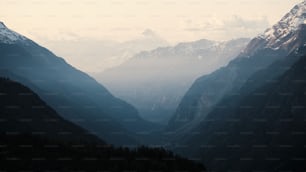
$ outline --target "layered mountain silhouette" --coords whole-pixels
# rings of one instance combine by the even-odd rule
[[[150,132],[154,127],[154,125],[140,118],[136,109],[127,103],[115,97],[104,87],[89,76],[66,63],[63,59],[56,56],[49,51],[23,36],[9,29],[2,23],[0,23],[0,75],[5,76],[20,82],[34,90],[46,102],[61,115],[65,118],[83,127],[96,134],[110,143],[119,145],[128,144],[134,144],[138,142],[137,138],[138,132]]]
[[[173,131],[174,144],[182,145],[176,150],[197,159],[201,159],[207,166],[208,170],[217,171],[306,171],[305,160],[306,156],[305,147],[306,142],[305,137],[306,130],[305,125],[305,91],[306,87],[305,83],[306,51],[305,45],[306,39],[306,27],[304,23],[306,10],[306,2],[304,1],[296,6],[275,25],[251,41],[243,53],[225,67],[198,79],[189,90],[182,101],[175,115],[169,123],[168,131]]]
[[[108,145],[104,142],[73,123],[67,121],[61,117],[32,91],[28,88],[7,78],[0,78],[0,164],[0,171],[19,171],[23,170],[30,171],[94,171],[146,171],[150,171],[154,170],[161,171],[205,171],[205,168],[201,165],[180,157],[162,148],[152,148],[140,147],[136,149],[116,148]]]
[[[197,77],[211,72],[226,64],[240,53],[249,41],[250,39],[242,38],[233,40],[220,42],[203,39],[198,41],[190,42],[180,43],[172,47],[163,47],[150,51],[143,52],[136,55],[125,63],[117,67],[96,75],[95,78],[106,86],[113,93],[117,96],[127,101],[136,107],[139,111],[142,117],[149,120],[161,123],[166,124],[176,109],[182,97]]]
[[[102,85],[86,74],[76,69],[51,52],[25,37],[9,29],[0,21],[0,165],[0,171],[109,171],[205,171],[204,166],[176,155],[162,148],[152,148],[140,147],[133,149],[112,147],[106,144],[136,146],[142,143],[167,146],[175,152],[206,164],[210,171],[306,171],[306,124],[306,0],[297,5],[277,23],[262,34],[254,38],[245,46],[249,40],[241,39],[224,42],[201,40],[195,42],[178,44],[174,47],[166,47],[147,52],[142,52],[121,66],[108,71],[96,77],[114,92],[116,96],[125,99],[139,109],[141,116],[133,106],[115,97]],[[160,130],[161,126],[145,120],[141,117],[164,124],[170,118],[165,130]],[[195,78],[199,75],[203,75],[194,82],[180,102],[181,97]]]

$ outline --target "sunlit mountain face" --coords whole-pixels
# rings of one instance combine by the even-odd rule
[[[62,8],[70,4],[69,12],[62,13],[60,8],[54,8],[58,2],[50,2],[48,6],[64,18],[69,18],[71,27],[88,37],[79,36],[71,29],[64,39],[51,39],[47,36],[37,39],[30,39],[42,33],[42,29],[33,28],[30,34],[19,34],[18,25],[8,27],[0,21],[0,171],[172,171],[242,171],[305,171],[306,147],[305,131],[306,83],[305,79],[306,59],[306,1],[298,2],[280,2],[278,7],[271,1],[242,3],[235,0],[230,3],[201,2],[184,4],[183,2],[136,2],[104,2],[103,7],[100,2],[61,2]],[[30,4],[41,8],[37,11],[33,11],[33,18],[27,18],[28,24],[41,23],[41,18],[46,19],[45,25],[57,18],[54,14],[45,18],[45,2]],[[47,35],[62,26],[63,32],[67,32],[67,25],[58,20],[57,24],[44,30]],[[77,6],[90,12],[82,15],[74,15]],[[253,18],[253,8],[268,17]],[[7,2],[7,9],[11,9],[13,4],[20,9],[21,2]],[[92,14],[91,19],[81,23],[85,30],[80,30],[78,21],[82,21]],[[283,14],[282,18],[276,22],[272,20],[278,13]],[[240,14],[232,16],[227,9]],[[129,20],[123,20],[123,14],[128,14]],[[159,12],[159,22],[153,12]],[[170,7],[183,10],[179,13]],[[6,14],[8,10],[0,10],[2,14]],[[12,10],[23,14],[24,10]],[[270,11],[271,3],[275,12]],[[113,12],[111,16],[103,12]],[[96,11],[97,6],[104,10]],[[169,17],[173,23],[169,26]],[[216,15],[209,15],[213,10]],[[271,21],[276,24],[268,26]],[[11,18],[4,15],[5,20]],[[296,3],[292,8],[288,7]],[[133,15],[136,9],[137,15]],[[11,17],[17,17],[15,13]],[[107,27],[109,32],[105,33]]]

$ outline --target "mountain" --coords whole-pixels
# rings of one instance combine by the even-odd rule
[[[176,125],[181,124],[182,126],[171,125],[168,129],[174,129],[172,142],[176,151],[204,162],[210,171],[305,171],[305,146],[306,142],[305,135],[305,98],[306,34],[306,26],[303,22],[306,11],[306,2],[304,1],[296,6],[275,25],[263,34],[253,39],[241,55],[227,66],[209,75],[200,78],[190,89],[183,103],[194,105],[195,109],[190,108],[180,112],[181,117],[186,121],[176,121]],[[194,99],[198,95],[198,100]]]
[[[223,98],[199,125],[192,130],[193,135],[190,135],[182,144],[190,148],[187,150],[180,150],[186,155],[200,159],[206,164],[209,170],[218,171],[232,170],[247,171],[306,171],[305,163],[306,153],[305,147],[306,141],[305,135],[306,131],[305,125],[306,113],[305,109],[306,99],[305,93],[306,89],[305,77],[306,71],[306,45],[300,47],[299,53],[292,53],[285,59],[276,62],[267,68],[253,75],[241,89],[234,95]],[[271,77],[271,74],[275,69],[285,71],[281,76],[275,77]],[[266,83],[255,89],[253,84],[259,82]],[[299,60],[292,65],[292,61],[298,60]],[[268,75],[270,76],[262,77]]]
[[[61,117],[51,108],[44,102],[40,99],[38,95],[33,92],[28,88],[18,83],[5,78],[0,78],[0,117],[1,121],[0,130],[1,135],[15,135],[30,134],[47,138],[52,139],[60,140],[64,142],[73,142],[76,144],[82,140],[94,144],[106,144],[102,141],[95,136],[90,135],[90,133],[84,130],[72,123],[65,120]]]
[[[113,92],[117,96],[127,101],[136,107],[139,111],[141,116],[145,119],[161,123],[166,124],[176,108],[183,95],[187,90],[195,79],[201,75],[209,73],[218,68],[225,65],[236,56],[237,56],[246,45],[250,39],[241,39],[221,42],[206,40],[204,39],[192,42],[180,43],[173,47],[163,47],[150,51],[141,52],[125,63],[117,67],[93,76]]]
[[[246,82],[250,76],[262,69],[264,69],[276,61],[287,57],[291,53],[295,51],[304,44],[306,39],[305,34],[305,27],[304,23],[305,13],[305,1],[296,6],[277,23],[272,27],[268,29],[262,34],[252,39],[243,52],[235,59],[230,62],[227,66],[207,75],[201,77],[196,80],[186,94],[180,103],[174,115],[168,123],[168,131],[183,131],[176,133],[188,132],[192,127],[197,126],[200,120],[205,119],[206,116],[225,95],[231,94],[235,94],[242,86]],[[280,70],[279,73],[275,72],[275,76],[282,74]]]
[[[14,80],[18,81],[34,90],[37,94],[64,118],[77,124],[96,134],[100,137],[104,139],[109,143],[121,145],[126,144],[133,144],[137,143],[138,132],[150,132],[154,127],[154,125],[140,118],[136,109],[127,103],[115,97],[104,87],[89,76],[66,63],[63,59],[56,56],[51,52],[23,36],[9,29],[2,23],[0,23],[0,75],[8,77]]]
[[[98,171],[102,170],[113,171],[150,171],[154,170],[161,171],[205,171],[204,166],[200,164],[175,155],[171,152],[161,148],[152,148],[140,147],[136,149],[116,148],[108,145],[94,136],[72,123],[65,120],[61,117],[50,107],[40,99],[38,95],[28,88],[7,78],[0,78],[0,157],[0,171],[19,171],[23,170],[32,171]]]

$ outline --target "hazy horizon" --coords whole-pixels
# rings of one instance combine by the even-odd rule
[[[214,40],[228,40],[241,37],[253,37],[277,21],[296,4],[302,0],[283,1],[273,0],[251,0],[247,1],[243,0],[234,0],[229,2],[224,0],[210,1],[177,1],[163,0],[151,1],[139,0],[125,1],[121,0],[111,1],[85,0],[77,0],[71,1],[67,0],[39,1],[34,0],[28,1],[0,0],[0,12],[1,20],[9,27],[39,42],[43,40],[47,41],[77,39],[87,39],[108,40],[122,42],[130,40],[138,39],[145,30],[149,29],[173,45],[179,42],[192,41],[204,38]]]
[[[34,0],[30,1],[0,0],[0,21],[3,21],[11,29],[31,39],[48,48],[57,55],[62,57],[74,66],[84,71],[92,74],[99,73],[122,64],[139,52],[154,49],[158,47],[173,46],[181,42],[189,42],[204,39],[219,41],[224,41],[239,38],[251,38],[259,34],[282,18],[293,6],[302,0],[283,1],[273,0],[234,0],[229,2],[224,0],[208,1],[183,1],[159,0],[155,1],[139,0],[126,1],[120,0],[110,1],[88,0],[76,0],[72,1],[68,0],[40,1]]]

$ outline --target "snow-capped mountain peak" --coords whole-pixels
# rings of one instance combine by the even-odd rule
[[[0,41],[1,43],[12,44],[16,42],[21,41],[27,40],[27,38],[7,28],[4,23],[0,21]]]
[[[0,29],[2,29],[6,28],[5,24],[4,23],[0,21]]]
[[[295,38],[290,38],[290,35],[296,33],[303,24],[306,24],[306,0],[304,0],[304,1],[298,4],[288,13],[277,23],[275,25],[268,29],[262,34],[257,37],[267,41],[266,47],[276,49],[280,48],[283,45],[287,44]]]

